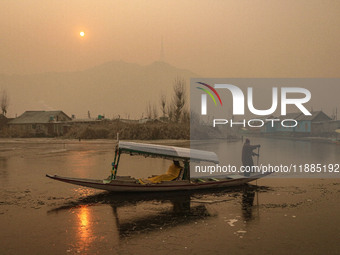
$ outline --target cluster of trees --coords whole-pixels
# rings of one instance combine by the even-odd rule
[[[160,101],[161,117],[164,119],[168,119],[169,121],[178,123],[181,122],[189,122],[190,119],[187,100],[186,83],[183,78],[177,77],[173,83],[173,93],[169,101],[165,94],[160,95]],[[146,117],[149,119],[157,119],[159,116],[159,107],[155,104],[153,105],[149,102],[146,108]]]

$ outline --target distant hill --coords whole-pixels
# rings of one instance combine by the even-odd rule
[[[13,116],[22,114],[25,110],[62,110],[69,115],[75,114],[77,118],[86,118],[89,110],[92,118],[100,114],[104,114],[108,119],[119,115],[123,118],[140,118],[146,109],[146,105],[150,102],[160,106],[160,97],[161,93],[166,94],[169,101],[172,94],[172,88],[174,80],[177,76],[185,79],[189,89],[190,78],[198,76],[188,70],[180,69],[163,62],[155,62],[146,66],[120,61],[112,61],[83,71],[75,72],[49,73],[30,75],[0,75],[0,87],[6,87],[10,101],[8,116]]]

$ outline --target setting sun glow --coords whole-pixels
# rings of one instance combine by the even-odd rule
[[[81,31],[80,34],[81,37],[84,37],[85,36],[85,32]]]

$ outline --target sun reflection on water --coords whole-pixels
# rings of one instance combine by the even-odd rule
[[[89,209],[87,205],[85,205],[80,207],[77,213],[78,219],[79,219],[78,224],[78,230],[79,240],[78,245],[79,243],[79,248],[81,248],[85,250],[91,246],[93,236],[92,233],[91,214]]]

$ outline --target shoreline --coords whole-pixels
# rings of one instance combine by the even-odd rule
[[[118,139],[108,138],[98,138],[94,139],[90,138],[89,139],[83,138],[79,141],[80,140],[76,138],[56,137],[28,137],[20,138],[0,137],[0,143],[27,143],[44,143],[55,142],[56,144],[61,143],[79,143],[83,142],[90,143],[116,143]],[[250,134],[248,135],[243,135],[243,138],[247,137],[251,137],[256,138],[256,137],[270,139],[298,141],[318,142],[322,143],[337,144],[337,142],[340,142],[339,140],[337,141],[331,138],[323,137],[300,137],[266,136],[268,135],[263,136],[254,134]],[[178,139],[164,138],[162,139],[119,139],[125,141],[138,142],[149,143],[162,144],[183,143],[187,143],[200,141],[219,140],[228,140],[227,138],[223,138],[199,139]],[[239,139],[232,140],[229,142],[237,142],[242,140],[241,136]]]
[[[301,141],[316,142],[332,144],[335,144],[340,143],[340,140],[336,140],[335,138],[323,137],[303,137],[285,136],[266,135],[262,135],[250,134],[248,136],[250,137],[257,137],[273,139],[284,140]],[[244,135],[245,138],[246,136],[248,135]]]

